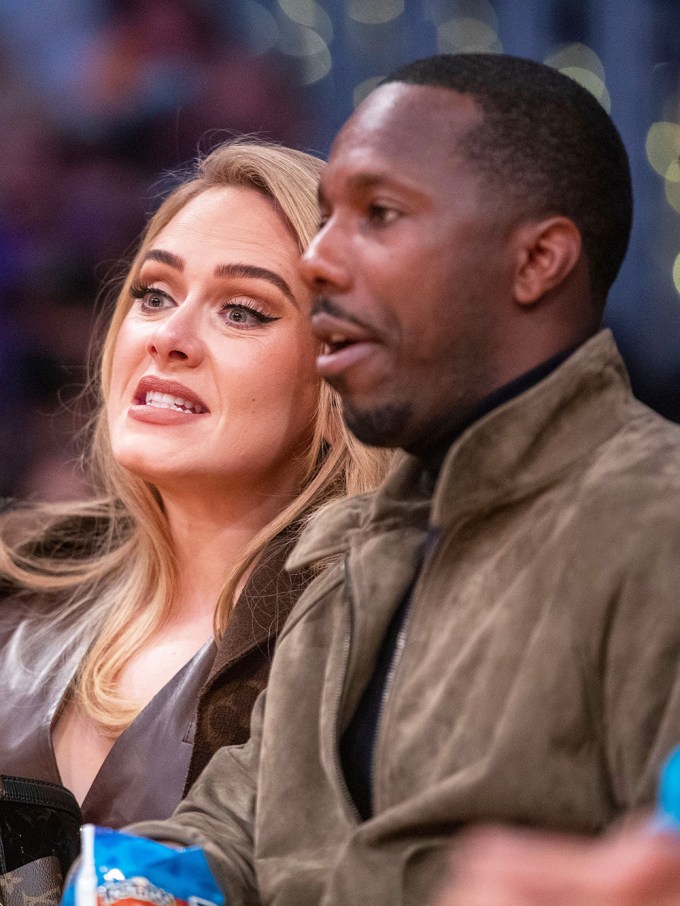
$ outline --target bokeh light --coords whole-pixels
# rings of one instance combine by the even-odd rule
[[[597,75],[603,83],[605,79],[605,72],[604,67],[598,55],[588,46],[579,42],[556,47],[545,59],[546,64],[560,70],[571,67],[585,69]]]
[[[435,23],[441,23],[452,18],[457,19],[467,18],[481,21],[485,23],[496,33],[498,32],[499,24],[495,10],[490,0],[458,0],[458,2],[452,3],[445,0],[427,0],[426,5],[429,15]]]
[[[488,23],[478,19],[466,17],[455,17],[442,22],[437,28],[437,44],[439,52],[443,53],[476,52],[500,52],[502,47],[495,30]]]
[[[439,52],[446,53],[469,52],[500,52],[502,47],[498,37],[498,19],[494,9],[489,0],[460,0],[455,6],[455,15],[450,15],[450,4],[443,5],[430,2],[428,6],[430,15],[437,26],[437,48]]]
[[[318,33],[328,45],[333,39],[333,26],[330,18],[317,0],[278,0],[278,5],[287,17],[298,24],[310,28]]]
[[[592,94],[607,112],[611,112],[611,98],[605,83],[605,72],[603,64],[598,56],[593,50],[583,43],[572,43],[553,50],[545,59],[545,63],[549,65],[578,82]]]
[[[680,294],[680,253],[676,258],[674,262],[673,269],[673,281],[677,292]]]
[[[279,39],[279,28],[273,15],[260,3],[255,0],[242,0],[241,15],[249,49],[253,54],[262,54],[272,49]]]
[[[278,44],[278,49],[284,54],[297,58],[301,69],[300,82],[304,85],[309,85],[319,81],[327,75],[333,66],[330,51],[323,37],[317,32],[311,28],[291,22],[282,30],[282,34]]]
[[[371,25],[381,25],[398,18],[404,11],[404,0],[347,0],[347,15],[354,20],[361,23]]]
[[[597,74],[587,69],[581,67],[572,66],[559,69],[561,73],[568,76],[580,84],[590,92],[600,103],[607,112],[611,112],[611,98],[604,82]]]
[[[680,214],[680,182],[666,179],[665,182],[665,195],[668,202],[675,211]]]
[[[648,160],[654,170],[671,183],[680,183],[680,125],[670,122],[657,122],[652,124],[648,132],[645,145]]]

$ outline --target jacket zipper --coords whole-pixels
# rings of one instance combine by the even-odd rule
[[[417,592],[421,586],[434,557],[438,546],[439,530],[434,531],[430,529],[431,533],[428,537],[425,553],[417,579],[408,592],[410,598],[409,605],[396,639],[394,651],[382,693],[377,721],[374,746],[372,755],[370,772],[371,810],[372,814],[376,814],[375,791],[376,755],[379,748],[380,729],[385,711],[402,657],[411,616]]]
[[[358,824],[361,822],[361,817],[348,789],[340,758],[340,720],[341,704],[348,671],[354,625],[354,602],[352,594],[347,566],[347,555],[343,562],[344,585],[347,601],[347,629],[343,647],[343,661],[340,679],[337,687],[335,700],[334,757],[336,770],[344,800],[351,818]]]

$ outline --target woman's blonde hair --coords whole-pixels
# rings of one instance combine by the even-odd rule
[[[24,636],[31,639],[30,650],[22,655],[31,662],[36,689],[47,672],[63,671],[66,683],[74,674],[81,703],[100,729],[115,736],[135,718],[140,706],[117,696],[116,678],[125,664],[163,622],[172,607],[177,581],[174,551],[160,496],[153,486],[120,467],[112,455],[105,412],[114,350],[120,326],[132,303],[131,287],[137,278],[143,257],[158,234],[187,203],[209,188],[231,186],[253,189],[270,199],[303,252],[318,227],[317,186],[322,162],[309,154],[260,141],[238,140],[223,144],[198,161],[192,174],[168,195],[148,223],[131,266],[119,292],[100,357],[98,413],[95,418],[89,467],[98,493],[90,502],[22,507],[3,516],[0,525],[0,574],[23,589],[59,593],[59,606]],[[336,394],[320,380],[317,414],[298,496],[252,539],[227,577],[215,611],[215,634],[222,633],[239,588],[269,542],[287,527],[301,522],[334,497],[368,491],[383,478],[389,455],[361,445],[345,427]],[[54,641],[61,636],[70,640],[65,648]],[[89,538],[80,536],[87,525]]]

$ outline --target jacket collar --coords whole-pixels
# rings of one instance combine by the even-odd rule
[[[467,428],[448,450],[431,499],[423,487],[423,466],[419,459],[404,453],[397,454],[394,466],[379,491],[333,503],[308,526],[287,562],[287,569],[298,569],[315,561],[341,553],[369,526],[386,530],[401,523],[426,531],[428,523],[447,528],[473,515],[516,500],[551,484],[562,471],[587,455],[615,433],[626,417],[626,410],[633,398],[627,373],[610,331],[604,329],[579,347],[567,360],[541,382],[496,408]]]
[[[617,431],[625,419],[633,398],[627,373],[610,331],[603,330],[583,344],[555,371],[521,395],[498,407],[468,429],[449,450],[433,495],[432,522],[447,528],[469,513],[482,511],[520,499],[552,484],[562,472],[590,454]]]
[[[224,634],[218,643],[214,662],[206,686],[217,677],[252,650],[271,646],[293,606],[312,577],[309,571],[286,572],[283,567],[300,531],[300,522],[295,522],[287,527],[266,545],[257,564],[247,581],[228,619]]]

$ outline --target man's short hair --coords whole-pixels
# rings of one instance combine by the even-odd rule
[[[603,302],[625,256],[632,222],[632,190],[628,158],[623,142],[610,117],[590,92],[570,78],[539,62],[510,56],[489,54],[436,55],[398,67],[383,81],[442,87],[473,97],[483,114],[483,123],[471,131],[458,148],[491,183],[493,193],[497,193],[523,216],[563,215],[573,220],[580,232],[588,264],[593,300]]]

